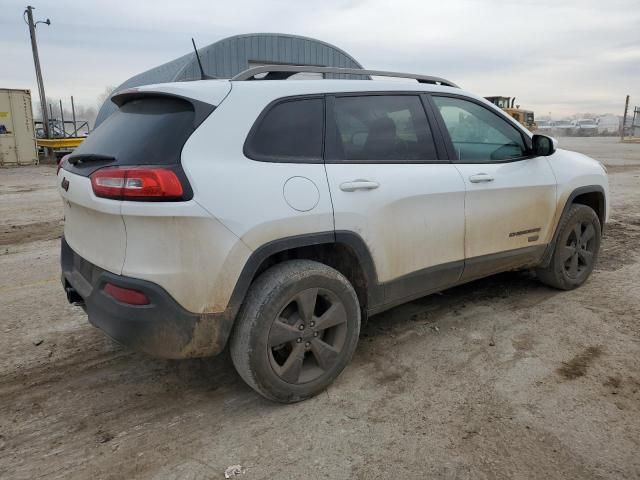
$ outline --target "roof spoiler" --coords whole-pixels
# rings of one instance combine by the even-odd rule
[[[191,105],[195,113],[194,120],[194,129],[198,126],[215,110],[216,106],[191,98],[166,92],[152,91],[147,91],[136,88],[132,88],[116,93],[111,97],[111,101],[119,107],[120,107],[131,101],[146,98],[170,98],[183,101]]]

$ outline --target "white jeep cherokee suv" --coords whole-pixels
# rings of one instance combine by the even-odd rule
[[[69,301],[84,305],[90,322],[121,343],[156,356],[175,358],[210,356],[221,352],[229,341],[233,362],[244,380],[266,398],[292,403],[319,393],[337,377],[354,355],[361,324],[368,316],[413,299],[495,273],[513,269],[534,268],[542,282],[564,290],[582,285],[593,269],[609,207],[607,175],[600,163],[581,154],[557,149],[555,139],[530,133],[495,106],[443,79],[395,73],[312,67],[270,66],[250,69],[229,80],[212,80],[146,86],[125,91],[112,98],[119,108],[62,162],[57,179],[66,212],[61,256],[62,279]],[[283,80],[299,71],[315,71],[342,79]],[[417,81],[372,80],[365,75],[406,77]]]

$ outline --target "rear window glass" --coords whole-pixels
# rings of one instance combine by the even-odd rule
[[[323,128],[324,118],[323,100],[318,98],[312,99],[287,100],[272,107],[261,119],[250,135],[245,150],[245,154],[254,160],[273,161],[321,161],[322,157]]]
[[[133,100],[123,105],[94,130],[73,153],[72,157],[84,155],[102,155],[116,158],[110,165],[163,165],[179,163],[181,151],[188,138],[194,130],[194,109],[190,103],[179,99],[163,97],[152,97]]]

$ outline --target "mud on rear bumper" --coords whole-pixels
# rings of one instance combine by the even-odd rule
[[[90,263],[74,252],[63,238],[61,249],[62,282],[70,302],[82,303],[91,324],[99,328],[119,343],[154,356],[166,358],[189,358],[211,356],[221,352],[226,344],[234,320],[225,312],[217,314],[198,314],[187,311],[181,306],[161,287],[151,282],[110,273]],[[103,288],[107,282],[125,288],[134,289],[145,293],[151,302],[147,305],[134,306],[122,303],[104,293]]]

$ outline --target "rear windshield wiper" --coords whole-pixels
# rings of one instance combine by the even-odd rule
[[[75,166],[79,163],[102,162],[112,162],[116,160],[116,158],[112,156],[99,154],[80,154],[76,155],[72,155],[66,160],[70,163]]]

